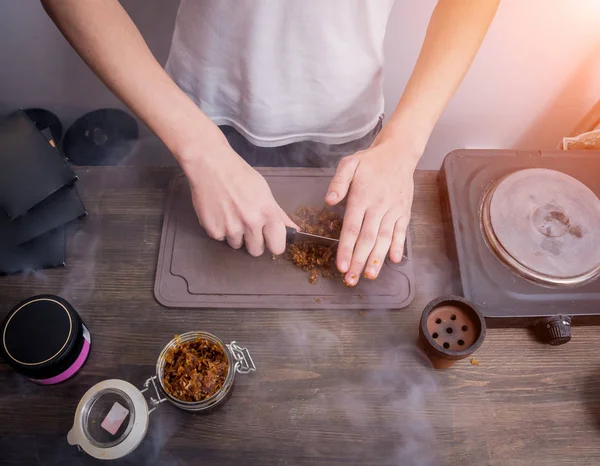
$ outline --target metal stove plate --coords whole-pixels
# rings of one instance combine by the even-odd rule
[[[593,278],[600,270],[600,200],[587,186],[569,175],[551,169],[535,168],[516,171],[502,179],[491,188],[489,195],[485,198],[482,212],[484,231],[492,247],[502,259],[515,259],[508,262],[521,274],[528,278],[550,284],[576,285]]]
[[[517,171],[535,168],[546,168],[567,174],[582,182],[600,198],[600,151],[547,151],[483,150],[459,150],[451,153],[446,157],[440,174],[442,201],[450,256],[457,268],[456,273],[463,295],[479,308],[490,326],[519,326],[528,325],[541,317],[564,314],[577,318],[577,323],[599,321],[600,279],[596,279],[576,287],[561,287],[541,285],[526,279],[512,270],[494,253],[485,240],[482,230],[481,208],[484,195],[499,180]]]

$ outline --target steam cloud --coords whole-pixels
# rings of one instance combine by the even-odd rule
[[[258,451],[269,451],[269,442],[276,442],[278,429],[287,431],[280,440],[288,445],[281,464],[290,464],[307,458],[320,463],[342,463],[350,456],[356,464],[402,466],[435,466],[441,463],[436,446],[437,429],[444,429],[450,418],[449,410],[437,388],[434,372],[426,359],[414,343],[414,336],[407,337],[392,331],[389,311],[373,311],[358,317],[365,323],[362,332],[347,332],[345,321],[356,318],[356,313],[333,312],[329,324],[317,324],[308,320],[289,321],[282,315],[279,337],[268,343],[259,368],[263,382],[274,382],[277,389],[265,390],[263,386],[244,387],[247,397],[262,410],[273,410],[273,416],[260,416],[253,424],[253,441]],[[283,346],[291,356],[285,368],[270,368],[268,358]],[[264,445],[255,437],[266,436]],[[296,435],[290,446],[290,430]],[[387,335],[384,329],[391,329]]]

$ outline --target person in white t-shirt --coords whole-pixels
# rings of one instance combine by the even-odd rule
[[[44,7],[71,45],[111,90],[152,129],[178,160],[189,180],[198,219],[212,239],[225,240],[234,248],[245,246],[251,255],[260,256],[266,247],[275,255],[285,252],[285,226],[296,226],[275,200],[264,178],[232,148],[230,141],[242,141],[240,147],[270,154],[270,161],[311,151],[326,164],[342,156],[324,201],[333,206],[346,199],[346,211],[336,263],[349,285],[355,285],[363,273],[368,278],[376,278],[389,251],[392,262],[401,261],[413,196],[413,173],[433,128],[475,56],[499,5],[499,0],[439,0],[431,18],[418,61],[398,105],[382,130],[380,124],[383,112],[382,73],[384,35],[393,0],[181,0],[166,72],[156,61],[133,22],[117,0],[42,0]],[[397,44],[397,53],[402,54],[402,44]]]

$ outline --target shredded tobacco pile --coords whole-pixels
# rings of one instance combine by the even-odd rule
[[[340,275],[335,266],[336,250],[328,246],[307,243],[289,245],[287,250],[286,259],[290,260],[298,267],[305,271],[310,273],[308,280],[312,284],[316,283],[320,274],[323,278],[332,278]],[[341,216],[336,213],[322,209],[302,207],[295,212],[294,220],[304,232],[336,239],[340,237],[343,220]]]
[[[205,339],[197,338],[196,340],[183,342],[169,349],[165,358],[164,377],[163,381],[165,390],[171,395],[181,401],[194,402],[205,400],[221,389],[228,373],[228,361],[223,349],[217,344]]]

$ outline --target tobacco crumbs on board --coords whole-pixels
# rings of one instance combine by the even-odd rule
[[[207,399],[221,389],[228,373],[228,360],[222,348],[217,344],[206,339],[199,338],[181,343],[176,337],[177,344],[169,349],[165,357],[165,363],[163,375],[163,382],[165,390],[172,396],[182,401],[195,402]]]
[[[319,275],[325,278],[333,278],[340,275],[335,266],[336,249],[328,246],[306,243],[289,245],[286,254],[287,259],[306,272],[310,272],[308,280],[312,285],[317,282]],[[307,207],[302,207],[297,210],[293,219],[302,230],[307,233],[338,239],[341,233],[343,218],[338,214],[327,210]]]

